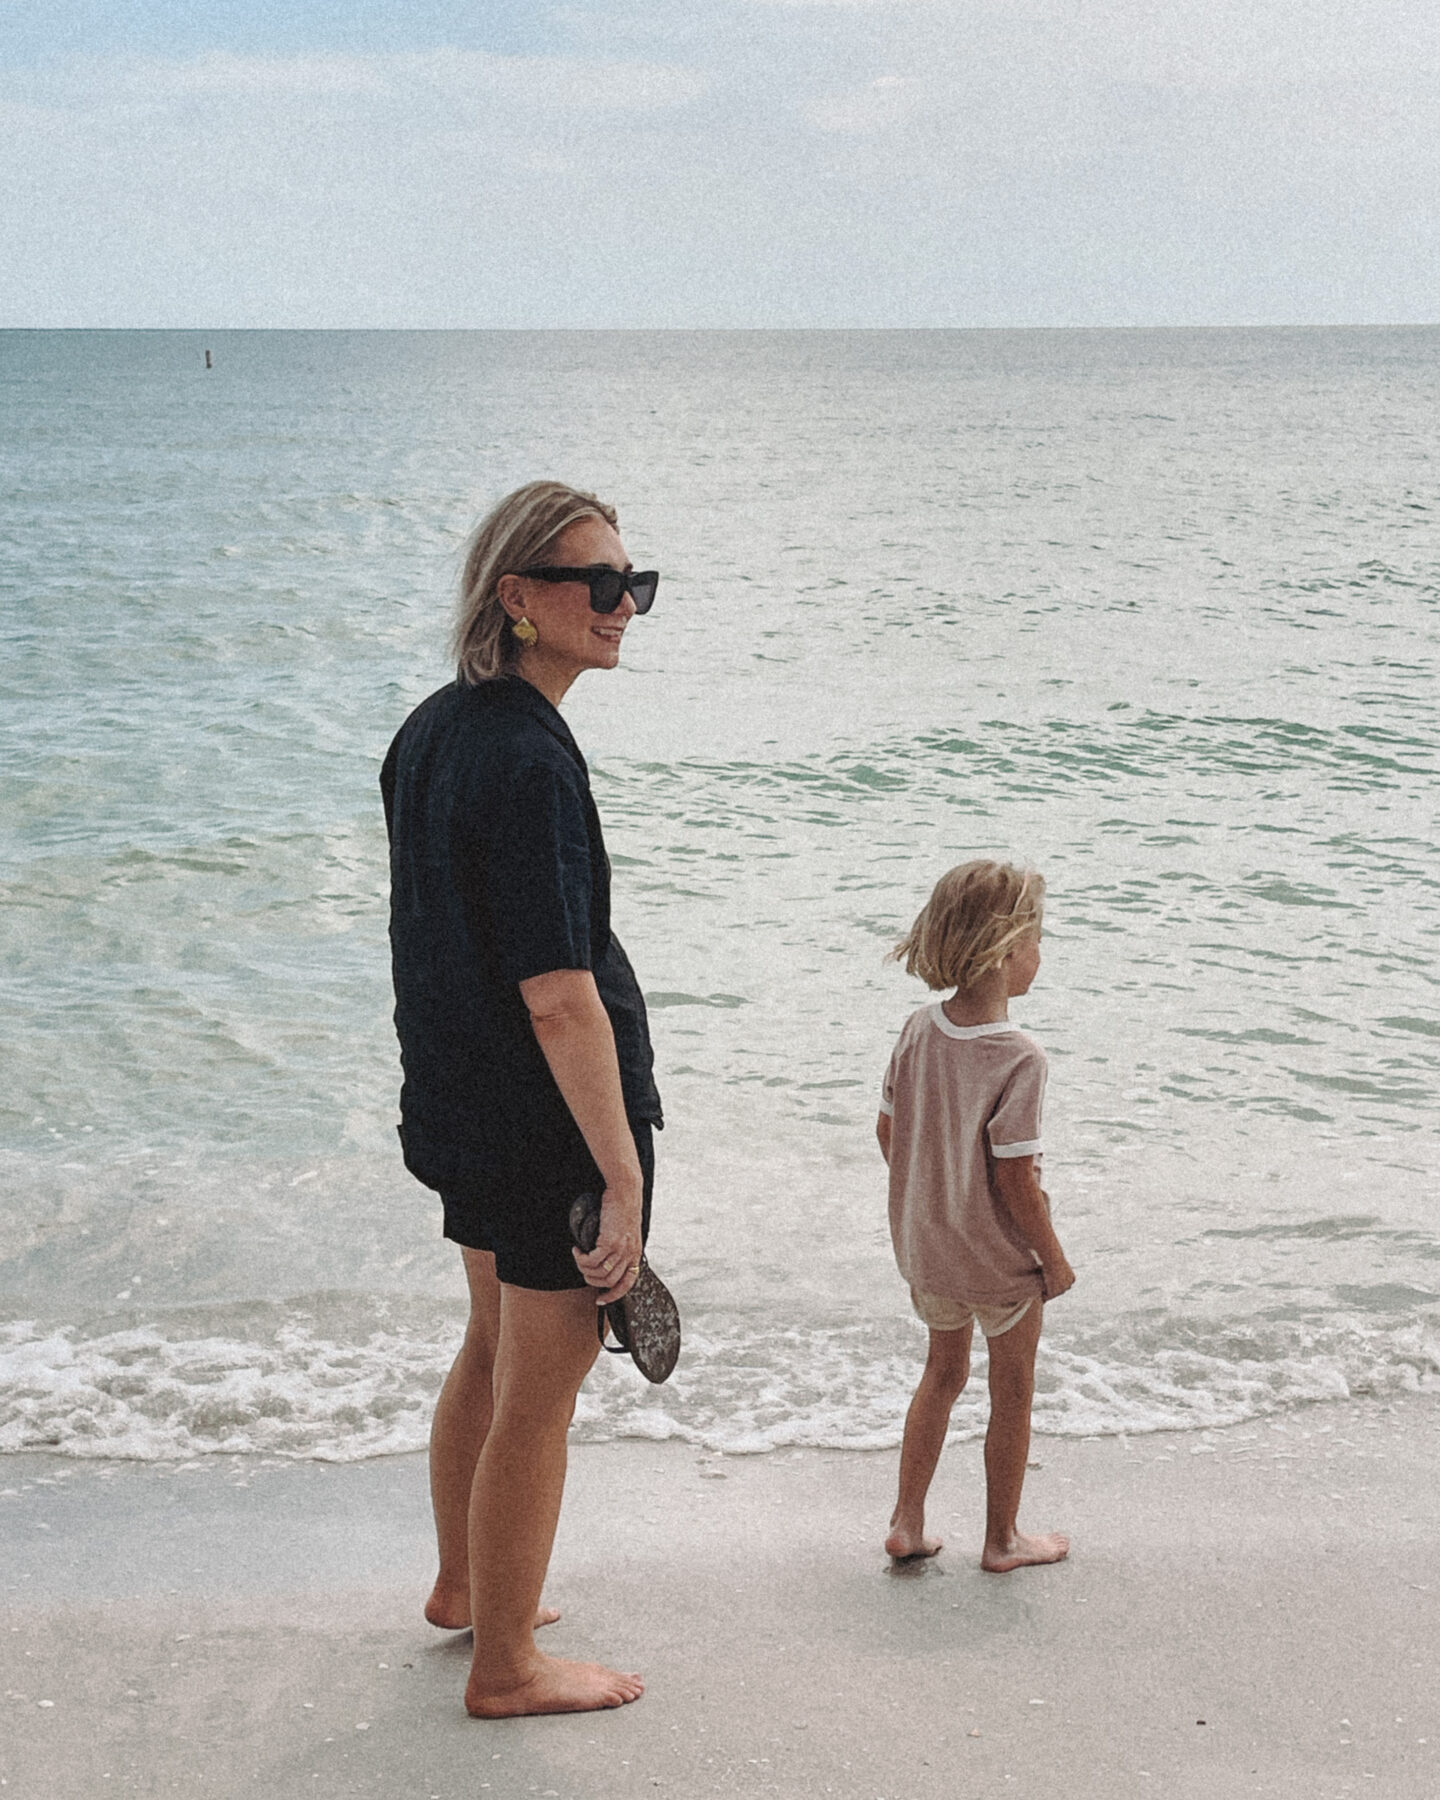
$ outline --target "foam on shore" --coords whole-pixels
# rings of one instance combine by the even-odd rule
[[[151,1321],[92,1331],[19,1323],[0,1328],[0,1453],[42,1449],[73,1457],[157,1460],[239,1452],[344,1462],[423,1448],[435,1396],[458,1341],[463,1316],[454,1305],[370,1303],[371,1327],[359,1326],[354,1296],[318,1295],[305,1304],[176,1309]],[[1371,1319],[1209,1321],[1143,1314],[1105,1330],[1056,1324],[1042,1348],[1034,1422],[1039,1433],[1060,1436],[1129,1435],[1230,1425],[1319,1401],[1440,1391],[1440,1336],[1423,1322]],[[717,1451],[754,1453],[794,1446],[877,1450],[897,1446],[923,1349],[923,1332],[907,1318],[808,1330],[703,1318],[688,1326],[682,1362],[667,1385],[649,1388],[629,1365],[603,1358],[581,1394],[575,1430],[578,1440],[674,1439]],[[953,1439],[979,1436],[987,1416],[983,1380],[975,1380],[954,1413]]]

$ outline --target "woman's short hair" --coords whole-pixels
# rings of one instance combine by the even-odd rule
[[[890,955],[932,989],[968,988],[1003,960],[1009,949],[1041,926],[1045,886],[1043,877],[1035,871],[984,859],[961,864],[942,875],[908,933]]]
[[[554,481],[535,481],[508,494],[478,524],[467,541],[452,643],[460,682],[472,685],[501,675],[514,664],[518,653],[509,618],[497,595],[500,577],[537,565],[567,527],[587,517],[598,517],[613,527],[618,522],[615,509],[588,492]]]

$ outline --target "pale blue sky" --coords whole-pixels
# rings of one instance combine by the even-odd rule
[[[488,0],[484,6],[451,0],[227,0],[33,0],[0,0],[0,68],[48,65],[75,54],[185,57],[216,50],[280,55],[329,50],[379,53],[448,44],[511,53],[542,53],[564,39],[561,9],[514,0]]]
[[[560,6],[430,0],[264,4],[114,0],[0,0],[0,325],[583,326],[987,325],[1430,321],[1440,317],[1440,29],[1433,0],[605,0]]]

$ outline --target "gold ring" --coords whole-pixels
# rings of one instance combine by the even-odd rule
[[[629,1266],[628,1273],[633,1274],[638,1273],[641,1267],[641,1263],[637,1261]]]

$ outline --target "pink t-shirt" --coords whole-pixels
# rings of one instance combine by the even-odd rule
[[[1041,1109],[1048,1070],[1041,1046],[1007,1021],[957,1028],[936,1003],[912,1014],[901,1031],[883,1084],[881,1109],[892,1116],[888,1211],[899,1270],[913,1288],[971,1305],[1009,1305],[1042,1293],[1038,1259],[1023,1239],[993,1185],[993,1159],[1041,1155]]]

